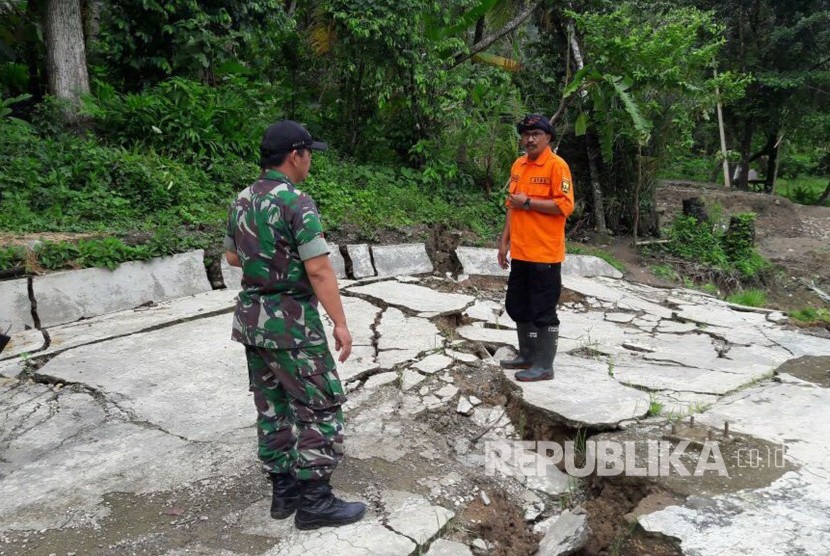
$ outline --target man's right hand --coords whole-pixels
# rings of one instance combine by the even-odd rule
[[[506,242],[500,242],[498,252],[498,263],[501,268],[505,270],[509,268],[508,251],[509,253],[509,244]]]
[[[343,325],[344,326],[335,326],[333,330],[333,334],[335,341],[335,350],[340,352],[338,360],[341,364],[346,361],[350,355],[352,347],[352,338],[349,330],[347,326]]]

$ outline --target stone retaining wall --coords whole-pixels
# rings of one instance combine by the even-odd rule
[[[146,261],[125,262],[114,270],[94,268],[61,272],[28,278],[0,282],[0,332],[10,328],[12,334],[36,327],[36,317],[40,328],[47,328],[101,315],[209,291],[211,287],[204,265],[204,251],[199,250]],[[337,244],[329,244],[332,264],[338,278],[356,279],[433,273],[434,267],[424,243],[371,246],[367,244],[348,245],[342,250]],[[455,253],[466,275],[506,276],[508,272],[498,267],[496,249],[459,247]],[[563,266],[563,274],[582,276],[606,276],[620,278],[622,274],[605,262],[592,256],[570,255]],[[225,287],[238,290],[241,279],[241,270],[228,265],[222,256],[221,267]]]

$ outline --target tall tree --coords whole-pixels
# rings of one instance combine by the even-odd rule
[[[80,105],[80,96],[89,92],[89,82],[86,57],[81,4],[80,0],[46,0],[45,11],[45,34],[47,57],[47,74],[50,94],[69,102],[69,115],[74,114]]]

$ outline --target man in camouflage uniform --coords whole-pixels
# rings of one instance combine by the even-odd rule
[[[366,511],[365,504],[344,502],[332,494],[328,479],[343,456],[343,415],[341,406],[346,399],[328,346],[318,306],[318,299],[334,323],[333,335],[341,363],[349,357],[352,343],[317,209],[312,199],[294,187],[308,176],[312,150],[325,150],[325,143],[315,142],[309,133],[296,122],[285,120],[267,128],[260,147],[262,173],[257,181],[240,193],[230,210],[225,245],[228,262],[243,269],[242,287],[233,320],[232,338],[245,345],[250,383],[258,414],[259,457],[273,484],[271,515],[278,520],[288,517],[296,510],[295,525],[302,529],[342,525],[360,520]]]

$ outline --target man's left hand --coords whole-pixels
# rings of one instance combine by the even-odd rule
[[[522,209],[524,208],[524,204],[528,197],[526,194],[522,193],[510,194],[508,198],[511,208]]]

